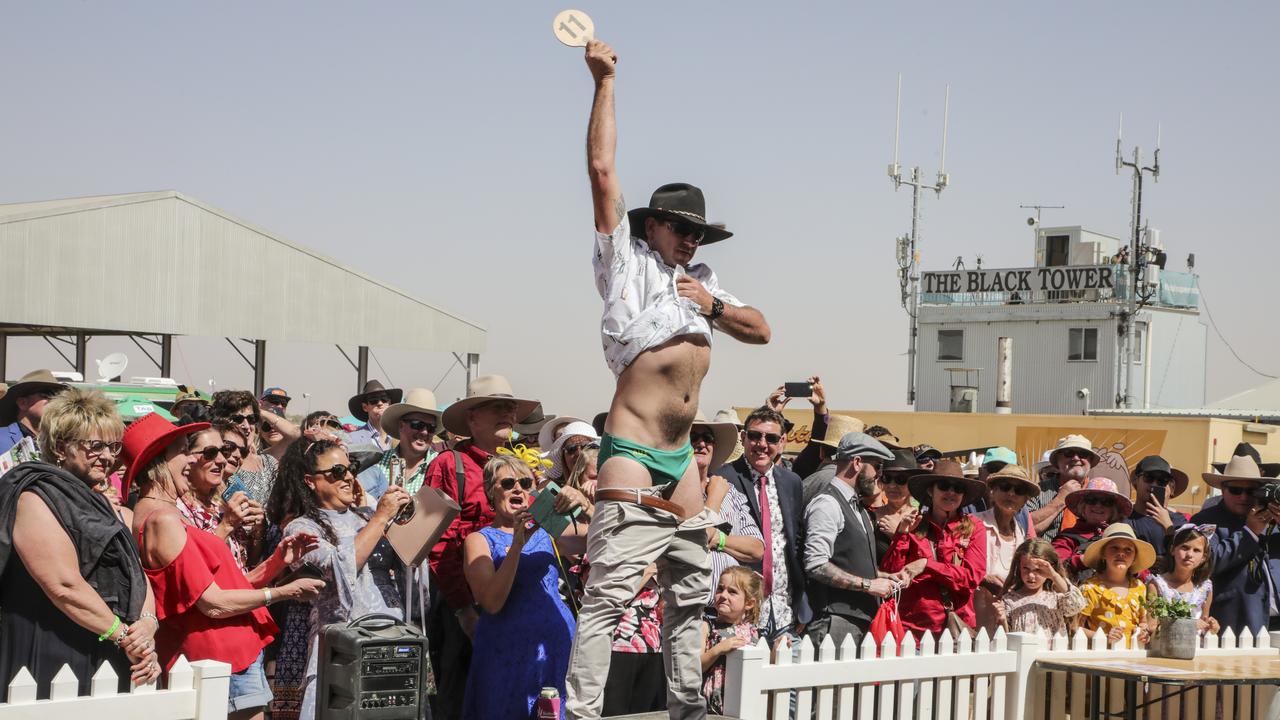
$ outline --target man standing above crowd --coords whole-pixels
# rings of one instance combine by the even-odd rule
[[[717,514],[705,508],[689,438],[702,381],[709,367],[712,326],[745,342],[766,343],[771,333],[762,315],[720,288],[716,275],[704,264],[691,264],[697,248],[732,236],[725,228],[707,223],[702,190],[684,183],[666,184],[653,193],[649,206],[627,212],[615,165],[616,129],[614,107],[616,56],[607,44],[591,39],[586,48],[586,61],[594,80],[594,98],[588,127],[587,152],[596,234],[593,265],[597,289],[605,303],[601,332],[606,359],[618,380],[602,436],[596,510],[590,526],[586,549],[592,563],[568,674],[566,710],[570,718],[600,718],[613,629],[644,578],[644,569],[655,560],[666,606],[662,628],[671,718],[705,718],[706,706],[701,694],[699,617],[711,582],[706,528],[717,523]]]
[[[846,636],[852,636],[854,644],[860,644],[876,612],[880,600],[895,591],[896,581],[879,571],[875,548],[875,520],[858,499],[875,492],[880,466],[895,457],[884,445],[864,433],[848,433],[840,440],[835,456],[836,474],[805,508],[804,566],[810,581],[808,588],[815,616],[807,632],[816,647],[829,634],[838,648]]]
[[[797,640],[801,629],[810,619],[810,610],[805,591],[804,546],[804,515],[802,481],[797,475],[775,462],[784,443],[782,414],[768,407],[760,407],[748,416],[742,435],[745,452],[742,457],[716,471],[747,497],[752,515],[764,538],[764,555],[757,569],[763,574],[764,598],[758,624],[762,634],[771,644],[784,635]]]
[[[35,443],[44,408],[48,401],[68,387],[56,379],[49,370],[42,369],[30,372],[9,388],[0,399],[0,455],[6,452],[29,436]]]
[[[1038,537],[1052,540],[1061,528],[1063,515],[1066,508],[1066,497],[1077,490],[1081,489],[1089,478],[1091,469],[1100,459],[1093,449],[1090,441],[1083,436],[1072,434],[1060,439],[1049,457],[1050,465],[1056,467],[1058,472],[1056,477],[1047,477],[1042,481],[1040,494],[1029,501],[1026,506]]]

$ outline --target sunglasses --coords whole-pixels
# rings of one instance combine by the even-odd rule
[[[246,424],[253,425],[259,421],[260,417],[258,414],[242,414],[229,416],[227,419],[231,424],[236,425]]]
[[[375,406],[386,404],[390,404],[390,398],[386,395],[367,397],[363,402],[363,404]]]
[[[782,436],[776,433],[765,433],[761,431],[751,430],[745,433],[748,440],[752,442],[758,442],[763,438],[769,445],[777,444],[782,440]]]
[[[563,449],[563,454],[576,454],[581,452],[585,449],[594,448],[599,448],[599,444],[594,442],[583,442],[571,445],[566,445]]]
[[[1113,498],[1095,495],[1093,496],[1086,496],[1082,501],[1082,505],[1097,505],[1106,507],[1110,507],[1114,506],[1115,502]]]
[[[1253,488],[1245,486],[1222,486],[1223,491],[1232,495],[1238,496],[1247,494],[1251,492]]]
[[[421,432],[426,431],[431,434],[434,434],[435,430],[435,425],[427,421],[418,419],[414,419],[410,420],[402,420],[409,428],[415,432]]]
[[[106,452],[113,456],[119,455],[122,449],[122,442],[111,442],[99,440],[80,440],[78,442],[82,448],[89,457],[97,457]]]
[[[1032,489],[1026,486],[1006,481],[996,481],[989,484],[992,491],[1007,492],[1012,492],[1018,495],[1029,497],[1033,494]]]
[[[1062,457],[1071,458],[1092,459],[1092,453],[1079,449],[1065,449],[1057,452]]]
[[[197,450],[192,450],[190,454],[200,456],[204,461],[209,462],[214,460],[221,454],[225,455],[223,446],[212,446]]]
[[[1149,483],[1162,487],[1167,487],[1173,480],[1172,476],[1167,474],[1155,474],[1151,475],[1142,475]]]
[[[690,434],[690,443],[702,442],[706,444],[715,444],[715,434],[709,431],[701,431],[703,432],[692,431]]]
[[[663,222],[671,232],[678,235],[691,237],[696,243],[701,243],[705,236],[705,232],[703,228],[687,221],[679,220],[667,220]]]
[[[887,485],[893,485],[904,486],[908,485],[909,477],[907,474],[895,472],[891,472],[880,477],[880,481]]]
[[[348,473],[354,474],[355,466],[351,465],[336,464],[326,469],[317,469],[311,474],[318,475],[326,475],[332,478],[335,482],[343,479],[347,477]]]
[[[939,480],[935,482],[934,487],[941,492],[952,492],[964,495],[967,489],[964,482],[960,481],[944,480]]]
[[[533,480],[529,477],[522,477],[517,480],[516,478],[503,478],[497,482],[503,491],[511,491],[518,482],[522,490],[527,491],[531,490],[533,486]]]
[[[247,452],[247,446],[241,445],[231,442],[224,442],[221,449],[225,457],[230,457],[234,454],[243,457]]]

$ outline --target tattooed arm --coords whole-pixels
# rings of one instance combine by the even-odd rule
[[[851,589],[867,593],[880,598],[888,597],[901,584],[888,577],[866,578],[860,578],[835,566],[829,561],[808,571],[809,578],[817,582],[840,589]]]
[[[595,82],[594,98],[588,127],[587,146],[588,169],[591,185],[596,231],[610,235],[625,215],[625,205],[615,168],[616,130],[614,103],[614,84],[617,56],[608,45],[597,40],[591,40],[586,47],[586,60]]]

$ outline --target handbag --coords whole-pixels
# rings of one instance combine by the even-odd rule
[[[420,565],[427,557],[437,541],[460,513],[460,505],[465,487],[465,474],[459,453],[454,451],[459,500],[456,502],[439,490],[424,483],[397,517],[390,522],[386,531],[386,538],[402,562],[409,567]],[[403,485],[402,471],[399,477],[391,477],[392,484]],[[398,474],[393,469],[392,475]]]
[[[888,635],[892,635],[895,641],[896,654],[901,656],[901,644],[905,634],[905,628],[901,620],[898,605],[899,594],[896,590],[892,596],[882,602],[872,620],[868,631],[876,643],[878,656],[884,639]]]

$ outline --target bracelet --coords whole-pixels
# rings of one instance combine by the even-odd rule
[[[154,613],[144,612],[139,615],[138,621],[145,619],[149,619],[153,621],[157,630],[159,627],[159,621],[157,616]]]
[[[113,623],[110,628],[98,637],[99,642],[105,641],[114,634],[121,624],[120,617],[116,616]]]
[[[270,605],[273,599],[272,597],[272,593],[270,588],[264,588],[265,600],[264,607]]]
[[[120,631],[119,635],[111,641],[118,647],[122,644],[129,631],[129,625],[121,625]]]
[[[727,540],[727,535],[722,531],[718,531],[718,536],[717,551],[724,551],[726,546]]]

